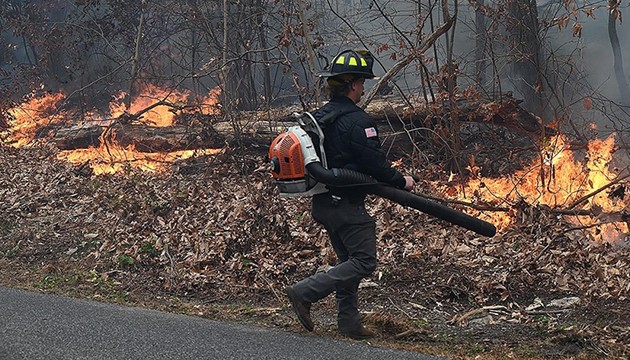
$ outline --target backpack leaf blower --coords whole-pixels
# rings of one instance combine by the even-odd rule
[[[308,112],[293,114],[299,125],[289,127],[287,131],[277,136],[273,141],[269,150],[269,160],[272,167],[272,175],[280,191],[281,197],[309,196],[327,192],[327,185],[336,187],[351,186],[360,186],[365,187],[367,192],[390,200],[406,207],[410,207],[438,218],[473,231],[481,235],[491,237],[496,234],[495,225],[425,198],[411,192],[380,183],[370,176],[353,170],[336,168],[328,169],[323,145],[324,139],[324,134],[314,117]]]

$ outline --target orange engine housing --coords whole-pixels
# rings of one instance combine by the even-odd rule
[[[304,158],[298,137],[292,132],[286,132],[277,136],[273,141],[269,150],[269,158],[273,166],[272,173],[273,178],[280,180],[286,180],[301,179],[305,178]]]

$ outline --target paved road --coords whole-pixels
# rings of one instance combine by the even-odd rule
[[[0,287],[0,360],[26,359],[30,360],[119,359],[271,359],[275,360],[292,359],[412,359],[435,360],[439,358],[413,353],[377,348],[360,343],[346,342],[332,339],[207,320],[194,317],[42,294]]]

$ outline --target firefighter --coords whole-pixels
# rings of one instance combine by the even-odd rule
[[[319,272],[289,287],[285,291],[301,324],[309,331],[313,331],[314,325],[310,315],[311,304],[335,292],[336,296],[338,332],[342,335],[355,339],[371,338],[375,334],[362,324],[358,307],[358,288],[360,280],[372,274],[377,263],[375,220],[367,213],[365,206],[366,190],[360,186],[354,187],[329,187],[329,192],[313,196],[311,212],[314,219],[326,229],[338,261],[337,265],[324,272]],[[389,163],[382,149],[375,121],[357,105],[363,95],[365,80],[375,78],[372,68],[374,59],[368,51],[345,50],[334,57],[328,71],[319,75],[327,80],[331,100],[315,112],[314,116],[325,135],[324,148],[329,168],[346,168],[367,174],[382,182],[403,189],[410,190],[416,185],[412,176],[404,176]]]

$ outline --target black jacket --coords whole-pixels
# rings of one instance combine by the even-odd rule
[[[355,170],[369,175],[380,181],[404,189],[405,183],[404,176],[390,165],[386,158],[386,154],[382,149],[375,122],[365,111],[356,105],[346,96],[333,97],[327,104],[315,112],[314,116],[322,128],[325,137],[324,146],[326,154],[328,168],[345,168]]]

